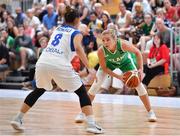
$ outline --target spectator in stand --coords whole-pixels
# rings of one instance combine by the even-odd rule
[[[111,23],[111,20],[110,15],[104,12],[103,14],[102,12],[102,18],[101,16],[102,20],[102,29],[105,30],[106,30],[109,23]]]
[[[80,14],[80,19],[82,23],[88,25],[90,21],[89,18],[89,14],[90,12],[88,8],[85,4],[83,0],[72,0],[72,4],[77,10],[78,8],[78,10]]]
[[[149,3],[148,4],[148,0],[136,0],[137,3],[138,1],[143,8],[143,12],[146,13],[152,13],[152,10]],[[135,5],[134,3],[132,10],[132,14],[136,13],[135,12]]]
[[[136,44],[138,43],[141,36],[143,32],[139,27],[140,26],[144,23],[144,15],[143,8],[140,2],[135,2],[133,6],[135,11],[134,10],[134,14],[132,16],[132,20],[131,25],[132,25],[134,29],[131,29],[130,33],[132,34],[133,39],[133,43]]]
[[[97,13],[95,12],[91,12],[90,15],[90,24],[89,22],[88,26],[93,32],[95,29],[102,29],[102,21],[97,18]]]
[[[163,73],[167,72],[166,69],[168,69],[169,61],[169,52],[170,52],[168,48],[163,42],[161,39],[162,39],[162,35],[158,34],[157,33],[154,37],[153,42],[153,46],[151,48],[148,56],[147,65],[144,65],[144,70],[145,76],[142,82],[144,83],[147,87],[151,80],[152,79],[157,75],[161,73]]]
[[[43,16],[43,21],[42,21],[44,28],[43,26],[44,30],[44,31],[48,31],[49,34],[51,34],[53,30],[54,30],[57,25],[58,16],[56,12],[54,10],[54,6],[51,4],[49,4],[45,7],[47,7],[47,11],[48,13],[47,14]]]
[[[143,32],[141,37],[140,38],[139,43],[137,44],[141,50],[142,54],[146,49],[146,42],[150,40],[151,40],[152,36],[150,33],[152,28],[154,24],[153,18],[152,14],[148,13],[147,12],[144,16],[144,22],[145,20],[144,25],[143,23],[140,27],[139,25],[140,29],[142,29]]]
[[[158,8],[162,8],[163,6],[163,1],[161,0],[149,0],[149,4],[150,4],[152,10],[154,11],[151,13],[155,15]]]
[[[27,59],[28,57],[28,59],[35,58],[36,54],[35,53],[34,48],[32,44],[32,39],[24,34],[24,28],[21,24],[18,28],[19,32],[19,37],[18,35],[15,39],[14,47],[13,51],[14,51],[16,55],[20,55],[21,65],[18,69],[18,71],[24,70],[26,69]]]
[[[42,37],[39,38],[40,47],[37,54],[37,57],[38,59],[44,49],[47,47],[49,39],[49,36],[45,34],[43,34]]]
[[[16,7],[16,11],[15,9],[17,15],[15,19],[15,24],[16,26],[23,25],[24,20],[26,19],[26,15],[23,13],[21,8],[19,6],[17,9]]]
[[[165,10],[162,8],[158,8],[156,11],[156,15],[157,17],[162,19],[163,20],[165,25],[169,28],[172,28],[172,24],[169,20],[165,18]]]
[[[6,31],[5,29],[1,31],[1,35],[2,33],[1,38],[2,42],[6,47],[9,51],[9,63],[11,67],[14,63],[15,55],[13,51],[11,50],[13,50],[14,42],[14,38],[9,35],[7,29]]]
[[[161,38],[162,43],[164,43],[169,49],[170,47],[170,41],[171,37],[172,29],[167,27],[164,23],[163,19],[159,18],[156,18],[155,25],[152,29],[150,33],[151,35],[155,35],[157,31],[159,34],[160,34],[162,39]],[[146,48],[148,51],[151,47],[153,43],[153,39],[152,39],[148,41],[146,47]],[[173,42],[174,44],[174,39]],[[173,34],[174,36],[174,33]]]
[[[115,23],[118,25],[119,31],[121,34],[121,36],[124,40],[125,36],[125,33],[130,31],[130,27],[129,27],[131,23],[131,16],[132,16],[130,11],[128,10],[126,10],[126,8],[124,4],[122,3],[119,4],[119,9],[120,11],[117,16],[116,19]]]
[[[82,45],[83,45],[86,52],[87,52],[88,48],[91,47],[89,48],[93,47],[93,50],[97,50],[97,45],[95,35],[94,37],[93,31],[92,31],[87,27],[88,26],[84,24],[80,24],[78,29],[80,30],[83,35]]]
[[[57,11],[58,15],[58,23],[57,21],[58,25],[60,25],[64,23],[64,16],[66,5],[63,3],[59,3]]]
[[[4,70],[8,68],[9,62],[9,55],[8,50],[5,45],[2,41],[3,40],[1,36],[0,43],[0,70]]]
[[[7,30],[5,29],[4,28],[1,32],[2,36],[1,34],[2,41],[9,50],[11,50],[13,48],[14,44],[14,38],[9,35]]]
[[[3,29],[5,29],[7,26],[7,21],[8,15],[7,11],[4,11],[2,17],[1,19],[0,17],[1,22],[0,20],[0,30]]]
[[[47,14],[48,13],[47,10],[46,6],[42,5],[44,4],[38,3],[37,6],[36,5],[34,9],[35,9],[34,15],[38,17],[41,23],[43,20],[43,16]]]
[[[171,2],[169,0],[165,0],[163,1],[165,10],[166,10],[165,17],[167,19],[174,23],[175,23],[176,19],[176,8],[172,6],[171,7]]]
[[[38,17],[34,16],[34,14],[35,10],[33,9],[28,9],[27,12],[27,16],[28,24],[35,29],[35,32],[38,28],[39,30],[41,26],[40,27],[41,23]]]
[[[163,20],[161,18],[157,18],[156,21],[156,25],[158,32],[161,36],[162,40],[161,38],[163,44],[166,44],[167,47],[170,48],[170,42],[172,29],[169,28],[165,26]],[[173,42],[174,44],[174,41]]]
[[[11,14],[9,12],[5,11],[3,13],[3,18],[4,22],[7,22],[8,18]]]
[[[0,21],[3,17],[4,10],[5,12],[6,10],[6,4],[0,4]]]
[[[24,34],[32,39],[34,39],[35,34],[35,30],[34,27],[30,26],[28,21],[26,18],[23,23],[24,29]]]
[[[7,29],[8,33],[11,37],[16,38],[18,35],[18,29],[16,25],[15,27],[15,22],[12,20],[8,20],[7,23]]]
[[[123,0],[123,2],[127,10],[132,11],[133,3],[134,5],[134,0]]]
[[[94,11],[96,12],[98,20],[99,19],[101,19],[102,15],[102,14],[104,11],[101,3],[95,3],[93,7]]]

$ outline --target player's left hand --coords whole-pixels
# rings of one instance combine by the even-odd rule
[[[96,74],[96,70],[93,68],[89,68],[88,70],[89,74],[91,74],[96,82],[97,82],[98,78],[97,80]]]

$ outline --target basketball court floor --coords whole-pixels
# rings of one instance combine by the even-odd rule
[[[158,118],[158,122],[147,122],[147,114],[138,96],[116,95],[98,94],[94,102],[93,106],[95,117],[98,123],[104,128],[104,132],[103,136],[114,135],[118,136],[135,135],[139,136],[141,135],[145,136],[166,135],[171,136],[176,135],[180,135],[180,98],[158,97],[150,97],[151,102]],[[89,136],[94,135],[86,132],[83,124],[77,124],[73,121],[78,112],[79,113],[80,109],[78,101],[78,97],[74,93],[52,92],[46,92],[29,112],[25,115],[24,120],[24,127],[26,128],[24,132],[20,133],[12,129],[10,125],[10,121],[14,115],[18,112],[24,99],[30,91],[14,90],[6,90],[0,89],[0,136],[6,136],[4,135],[15,136],[25,136],[30,135],[37,136],[41,135],[42,136],[55,135],[59,136],[74,135]]]

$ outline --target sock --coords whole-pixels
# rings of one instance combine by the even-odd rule
[[[17,118],[22,119],[24,115],[24,113],[20,112],[16,115],[16,120]]]
[[[152,109],[147,113],[153,113],[154,111]]]
[[[90,124],[95,124],[95,121],[93,115],[89,115],[87,116],[86,117],[87,123]]]

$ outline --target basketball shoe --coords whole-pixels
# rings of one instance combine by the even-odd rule
[[[24,129],[24,127],[22,125],[22,119],[16,117],[14,118],[13,119],[10,123],[13,128],[19,131],[23,131]]]
[[[157,118],[153,110],[150,110],[148,113],[148,121],[151,122],[156,122],[157,120]]]
[[[86,118],[85,114],[81,112],[81,113],[78,114],[75,118],[75,122],[78,123],[83,123],[84,122]]]
[[[102,128],[98,125],[95,123],[88,123],[87,126],[86,131],[90,133],[99,134],[100,134],[104,133]]]

